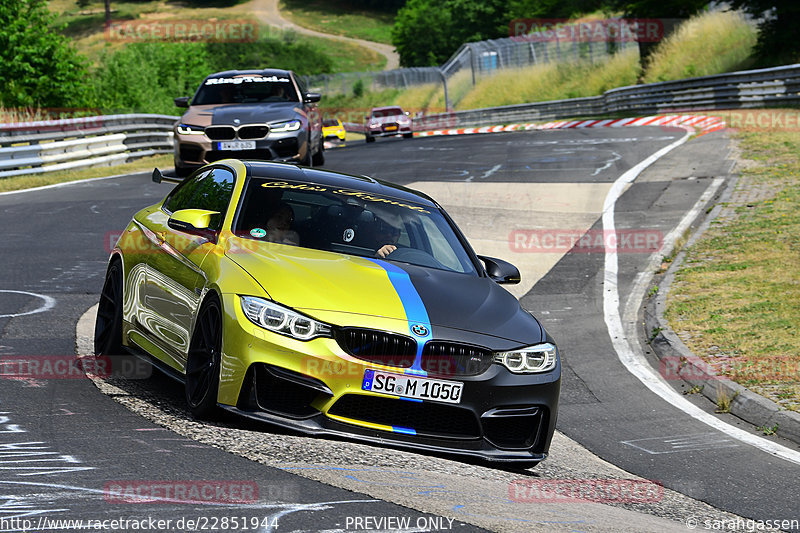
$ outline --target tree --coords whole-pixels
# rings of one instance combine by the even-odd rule
[[[58,108],[81,107],[86,105],[89,90],[86,61],[71,47],[67,38],[57,33],[51,27],[54,17],[48,10],[44,0],[0,0],[0,104],[9,107],[53,107]]]
[[[401,57],[400,61],[402,66],[432,66],[444,63],[463,43],[495,38],[507,37],[509,19],[506,12],[506,2],[502,0],[409,0],[398,13],[392,32],[392,41]]]
[[[800,18],[800,4],[795,0],[731,0],[732,7],[744,10],[751,15],[760,19],[758,41],[756,47],[756,53],[761,64],[767,66],[795,63],[800,61],[800,41],[797,37],[797,22]]]

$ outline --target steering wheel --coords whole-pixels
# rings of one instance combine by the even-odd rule
[[[387,259],[408,263],[416,265],[440,269],[449,270],[445,266],[428,253],[419,249],[403,247],[399,247],[386,256]]]

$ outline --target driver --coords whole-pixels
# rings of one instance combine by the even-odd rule
[[[400,236],[400,229],[379,218],[378,217],[375,231],[376,243],[386,243],[381,245],[376,252],[375,256],[383,259],[393,252],[397,249],[397,243]]]

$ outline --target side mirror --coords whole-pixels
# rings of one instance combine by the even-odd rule
[[[185,97],[180,97],[174,98],[174,105],[177,107],[184,108],[188,108],[189,106],[189,97],[183,96]]]
[[[321,94],[319,93],[307,92],[304,96],[304,102],[308,103],[312,103],[319,102],[321,98]]]
[[[168,220],[167,225],[171,228],[182,232],[200,236],[206,238],[210,238],[214,235],[214,231],[210,229],[211,220],[214,215],[219,215],[219,212],[199,209],[182,209],[174,212]]]
[[[492,280],[499,284],[518,284],[521,280],[521,276],[519,270],[513,265],[500,259],[483,256],[477,256],[483,261],[487,273]]]

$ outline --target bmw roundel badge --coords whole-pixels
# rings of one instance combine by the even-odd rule
[[[412,325],[411,330],[415,335],[420,336],[425,336],[428,334],[428,330],[424,325],[420,324],[416,324]]]

